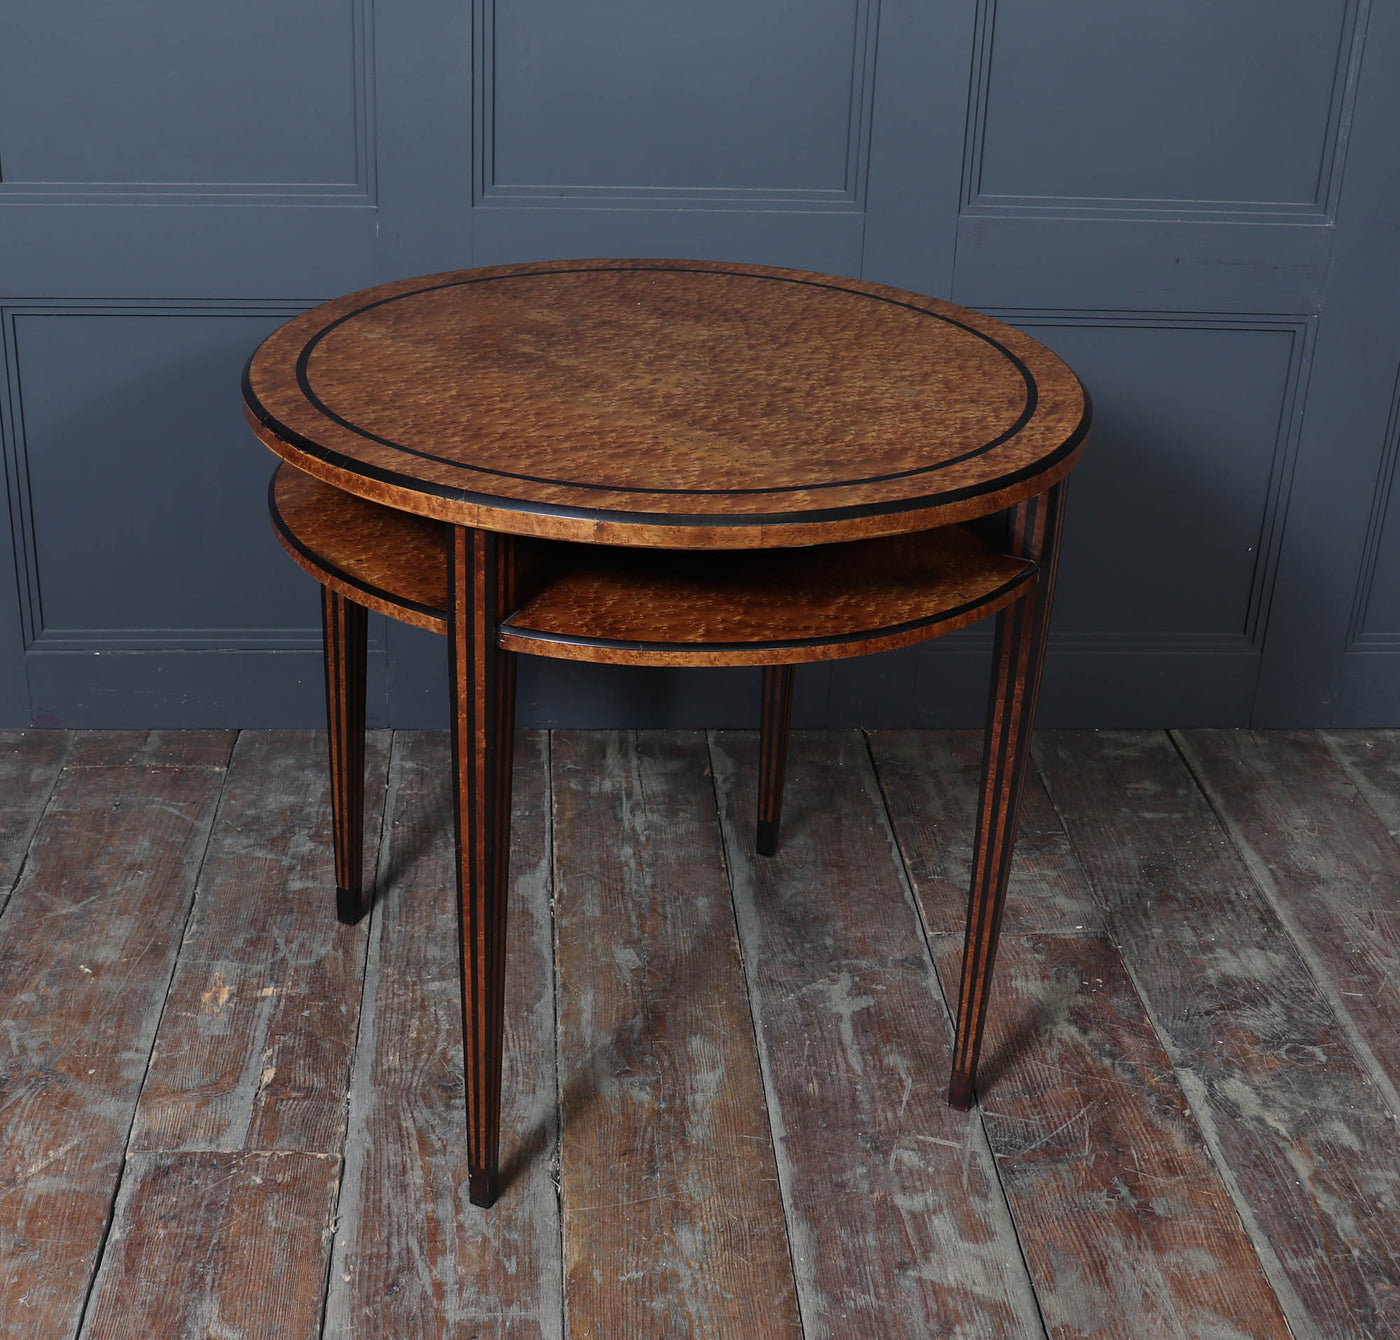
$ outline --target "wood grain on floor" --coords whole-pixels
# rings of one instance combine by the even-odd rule
[[[99,764],[64,768],[34,832],[22,874],[0,918],[0,1026],[3,1030],[3,1069],[0,1076],[0,1312],[9,1335],[41,1340],[75,1333],[104,1244],[112,1201],[124,1171],[129,1135],[223,780],[222,767]]]
[[[581,1340],[643,1335],[790,1340],[801,1335],[775,1163],[714,809],[705,738],[698,732],[554,732],[553,777],[562,1151],[561,1192],[568,1334]]]
[[[453,878],[450,754],[446,735],[414,733],[395,736],[386,829],[376,883],[384,891],[373,912],[359,1047],[350,1097],[346,1166],[329,1281],[325,1335],[335,1340],[491,1336],[522,1340],[558,1340],[563,1335],[557,1176],[557,1116],[552,926],[550,921],[547,736],[526,735],[516,750],[513,823],[518,852],[511,864],[509,952],[513,988],[507,999],[502,1138],[505,1193],[488,1214],[468,1203],[456,913],[447,891]]]
[[[1167,736],[1106,733],[1052,735],[1039,744],[1042,771],[1103,904],[1109,925],[1216,1159],[1235,1189],[1240,1216],[1254,1229],[1260,1260],[1296,1333],[1321,1335],[1400,1335],[1400,1137],[1396,1121],[1300,952]]]
[[[0,732],[0,1337],[4,1340],[472,1340],[993,1337],[1359,1340],[1400,1335],[1400,845],[1400,732],[1065,732],[1038,737],[999,959],[978,1108],[958,1114],[943,1103],[981,746],[972,732],[795,733],[778,855],[754,854],[757,741],[747,732],[521,732],[517,744],[500,1202],[483,1212],[467,1201],[447,740],[436,733],[372,733],[367,753],[366,866],[379,890],[371,918],[354,929],[335,922],[323,736],[313,732]]]
[[[789,752],[785,831],[775,858],[756,857],[752,838],[757,788],[757,748],[753,735],[717,734],[712,749],[755,1020],[765,1064],[804,1322],[808,1336],[855,1336],[896,1323],[910,1335],[1022,1336],[1039,1323],[1019,1249],[977,1115],[953,1111],[943,1099],[953,1040],[926,946],[903,883],[863,739],[854,733],[794,734]]]

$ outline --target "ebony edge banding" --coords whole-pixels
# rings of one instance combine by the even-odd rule
[[[660,513],[584,507],[507,498],[438,484],[361,461],[325,447],[283,425],[263,407],[251,388],[251,356],[244,369],[242,384],[246,406],[257,422],[278,438],[301,453],[347,473],[421,495],[436,497],[455,503],[528,516],[545,516],[589,522],[610,522],[631,527],[693,527],[743,529],[758,526],[784,527],[867,518],[942,507],[1005,489],[1045,474],[1077,449],[1086,438],[1092,415],[1090,398],[1081,386],[1085,409],[1075,429],[1060,447],[1030,465],[977,485],[906,499],[793,512],[729,515],[722,513]]]
[[[506,619],[500,625],[501,633],[523,640],[634,651],[694,653],[736,652],[841,645],[865,642],[931,626],[979,609],[1020,586],[1037,573],[1037,564],[1029,561],[1023,570],[1001,586],[979,598],[919,619],[849,634],[787,639],[771,639],[729,643],[703,642],[667,642],[598,638],[523,628]]]
[[[321,556],[306,546],[293,532],[278,508],[275,495],[276,477],[275,471],[268,490],[269,511],[279,536],[319,571],[329,574],[337,580],[387,604],[417,612],[446,623],[448,611],[407,598],[399,593],[382,588],[355,576],[341,567],[331,565]]]

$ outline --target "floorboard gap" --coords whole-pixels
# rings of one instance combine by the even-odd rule
[[[706,750],[725,881],[728,888],[745,1002],[747,1008],[754,1054],[758,1059],[772,1149],[774,1181],[778,1184],[783,1211],[783,1226],[788,1248],[789,1263],[795,1283],[798,1278],[791,1217],[788,1208],[791,1202],[782,1159],[780,1155],[781,1123],[775,1120],[775,1099],[754,1005],[748,952],[740,929],[733,868],[724,827],[720,820],[722,808],[717,779],[713,730],[705,732]],[[804,1308],[804,1301],[800,1289],[797,1298],[799,1323],[805,1336],[814,1335]]]

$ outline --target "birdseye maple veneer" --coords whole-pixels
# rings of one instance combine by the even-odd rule
[[[449,637],[470,1198],[489,1206],[497,1191],[515,654],[638,665],[763,666],[757,851],[776,852],[794,664],[896,649],[999,614],[949,1102],[970,1105],[1053,593],[1065,480],[1084,446],[1090,406],[1074,373],[1035,340],[992,319],[921,295],[855,280],[774,268],[685,261],[559,261],[457,272],[390,283],[316,307],[276,330],[252,356],[243,380],[246,412],[256,435],[282,459],[269,494],[275,529],[291,556],[322,583],[338,916],[353,923],[366,911],[361,845],[367,609]]]

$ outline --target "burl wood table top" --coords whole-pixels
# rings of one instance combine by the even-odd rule
[[[1069,472],[1081,448],[1090,416],[1085,392],[1065,363],[1033,339],[993,319],[923,296],[862,281],[765,267],[687,261],[609,260],[551,262],[462,271],[386,284],[318,306],[275,332],[251,358],[243,383],[247,413],[257,436],[292,465],[349,492],[440,520],[517,534],[596,543],[701,548],[755,548],[813,544],[919,530],[986,514],[1041,492]]]

